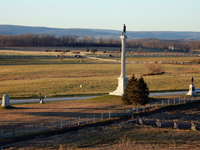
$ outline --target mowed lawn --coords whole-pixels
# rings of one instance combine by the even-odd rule
[[[57,58],[53,59],[35,58],[14,58],[10,59],[0,58],[0,95],[9,94],[11,99],[28,98],[34,98],[39,96],[37,92],[42,92],[42,95],[47,95],[48,97],[63,96],[91,95],[94,94],[102,94],[111,92],[116,89],[118,82],[117,78],[120,76],[121,69],[121,65],[119,63],[107,62],[97,60],[93,60],[86,58],[82,58],[82,63],[80,58],[66,58],[62,61]],[[146,81],[150,91],[179,90],[187,90],[193,75],[195,87],[200,87],[200,69],[199,65],[185,65],[159,64],[159,66],[165,73],[161,75],[148,76],[144,76],[144,80]],[[133,73],[138,78],[142,75],[148,73],[149,66],[145,64],[126,64],[126,74],[129,79]],[[158,62],[161,58],[164,60],[169,59],[164,57],[156,57],[150,59]],[[198,58],[192,57],[186,58],[188,57],[181,58],[177,57],[177,59],[193,60]],[[145,61],[145,59],[141,57],[141,61]],[[82,83],[83,87],[79,88]],[[136,59],[139,61],[139,58]]]

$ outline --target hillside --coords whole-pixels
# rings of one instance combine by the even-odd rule
[[[94,29],[90,29],[72,28],[68,28],[66,29],[62,28],[58,28],[38,27],[24,26],[10,25],[0,25],[0,34],[3,35],[12,35],[23,34],[32,33],[37,34],[48,33],[58,35],[56,36],[63,35],[77,35],[80,37],[85,36],[83,35],[91,36],[109,38],[118,38],[121,33],[121,31],[117,30]],[[129,39],[136,38],[150,38],[169,39],[196,39],[200,40],[200,32],[187,32],[167,31],[128,31],[127,29],[127,34],[129,38]]]

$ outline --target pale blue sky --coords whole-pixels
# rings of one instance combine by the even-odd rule
[[[82,28],[105,29],[122,30],[123,24],[125,23],[127,27],[127,31],[196,31],[200,31],[200,0],[0,0],[0,25],[5,24],[16,25],[48,27],[63,28]]]

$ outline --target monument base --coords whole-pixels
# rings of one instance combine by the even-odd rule
[[[109,95],[111,95],[122,96],[124,93],[128,80],[128,79],[129,78],[120,76],[118,79],[118,86],[116,90],[114,91],[109,93]]]
[[[198,96],[198,95],[195,91],[195,87],[192,83],[190,86],[189,84],[189,91],[186,95],[194,96]]]

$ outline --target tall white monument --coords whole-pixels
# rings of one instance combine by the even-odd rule
[[[119,78],[118,79],[118,86],[116,90],[112,92],[108,93],[111,95],[115,95],[122,96],[124,93],[128,79],[125,74],[125,57],[126,41],[127,38],[126,33],[126,27],[124,23],[124,26],[122,34],[120,37],[122,41],[121,48],[122,52],[121,53],[121,74]]]

